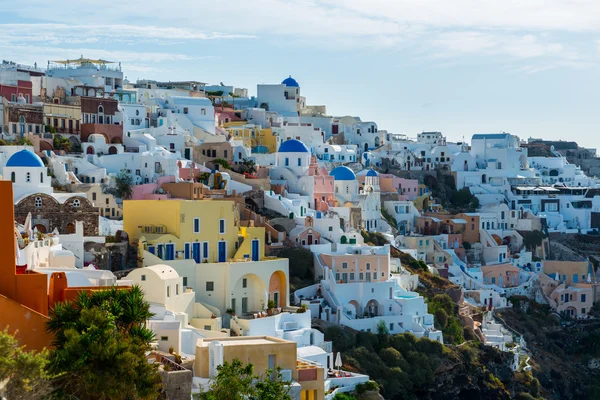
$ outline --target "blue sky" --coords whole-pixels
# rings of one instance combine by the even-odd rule
[[[131,80],[142,78],[169,80],[188,79],[246,87],[255,95],[257,83],[278,83],[290,74],[298,80],[309,104],[326,104],[331,115],[354,115],[377,122],[380,128],[413,136],[423,130],[440,130],[452,140],[469,139],[473,133],[507,131],[524,138],[537,137],[578,141],[582,145],[600,148],[600,69],[600,2],[592,0],[342,0],[231,0],[227,1],[181,0],[174,1],[132,0],[99,5],[98,1],[28,0],[26,8],[18,1],[0,0],[0,58],[44,66],[48,60],[75,58],[81,55],[121,61],[126,76]]]

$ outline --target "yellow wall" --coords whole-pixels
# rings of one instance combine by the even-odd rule
[[[292,370],[292,377],[297,380],[297,372],[296,365],[297,361],[296,346],[295,342],[269,337],[262,336],[258,337],[249,336],[245,337],[237,337],[219,338],[218,340],[223,343],[229,342],[234,344],[224,344],[224,361],[230,363],[237,358],[245,365],[252,362],[255,372],[259,374],[264,374],[268,367],[268,363],[269,355],[276,355],[275,360],[275,367]],[[195,375],[204,378],[209,378],[209,358],[208,343],[201,345],[200,338],[196,350],[196,356],[194,364],[194,369]],[[260,343],[252,343],[256,341]]]
[[[258,145],[267,147],[269,153],[273,153],[277,151],[277,136],[273,132],[272,128],[266,128],[260,130],[259,135]]]
[[[259,244],[259,248],[260,254],[259,258],[261,261],[264,257],[264,248],[265,228],[261,227],[240,227],[239,233],[244,239],[241,245],[235,255],[234,259],[241,259],[245,258],[244,255],[250,255],[251,258],[252,250],[252,240],[256,239],[260,240]]]
[[[227,241],[227,258],[237,258],[237,254],[251,254],[251,238],[259,238],[260,259],[264,258],[264,228],[248,228],[241,231],[235,218],[236,212],[236,203],[232,201],[206,200],[199,201],[187,200],[127,200],[123,202],[124,228],[129,237],[130,241],[136,241],[143,237],[146,241],[146,245],[174,243],[176,251],[184,251],[184,243],[203,242],[208,242],[209,246],[208,262],[218,262],[218,241]],[[142,228],[147,225],[166,226],[166,233],[146,233]],[[200,233],[194,233],[194,218],[200,218]],[[219,234],[219,219],[225,219],[225,234]],[[239,233],[246,237],[238,252],[236,248]]]

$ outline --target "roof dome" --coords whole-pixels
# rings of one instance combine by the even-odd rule
[[[367,172],[366,176],[369,177],[377,177],[378,175],[379,174],[375,171],[371,169]]]
[[[6,165],[8,167],[45,167],[40,157],[34,153],[28,150],[21,150],[21,151],[14,153],[9,159]]]
[[[299,87],[299,85],[297,81],[291,77],[291,74],[290,76],[282,81],[282,84],[287,86],[288,87]]]
[[[334,176],[334,180],[341,181],[347,181],[356,180],[356,176],[353,171],[349,168],[345,166],[339,166],[334,169],[330,172],[330,176]]]
[[[290,153],[308,153],[310,152],[306,145],[301,141],[295,139],[291,139],[286,141],[281,144],[278,150],[279,153],[287,152]]]

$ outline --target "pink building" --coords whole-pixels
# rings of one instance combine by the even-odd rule
[[[187,167],[182,166],[185,164],[181,161],[178,161],[179,171],[179,176],[181,179],[190,180],[194,177],[198,177],[201,173],[206,172],[211,172],[206,168],[203,170],[201,166],[193,162],[189,163]]]
[[[158,178],[156,182],[147,184],[137,185],[132,188],[132,200],[164,200],[172,198],[168,193],[159,193],[159,188],[165,183],[176,182],[176,176],[164,176]]]
[[[338,283],[373,282],[386,282],[389,278],[389,254],[324,254],[319,256],[323,264],[331,269]]]
[[[379,174],[379,182],[381,194],[392,193],[398,194],[398,200],[412,200],[418,196],[418,187],[419,185],[418,180],[401,178],[391,174]],[[366,175],[358,175],[357,178],[360,184],[364,184]]]
[[[598,284],[588,283],[566,284],[564,283],[556,288],[556,290],[549,296],[555,301],[557,305],[555,312],[564,313],[572,317],[583,317],[588,314],[594,302],[594,287]]]
[[[335,205],[334,188],[334,177],[329,175],[328,171],[324,168],[319,168],[317,162],[315,155],[311,156],[311,163],[309,169],[309,175],[314,177],[314,209],[318,211],[327,211],[329,207]]]

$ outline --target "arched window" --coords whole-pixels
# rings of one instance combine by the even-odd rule
[[[35,207],[37,208],[41,208],[42,206],[42,201],[41,196],[40,198],[39,196],[35,198]]]
[[[23,135],[25,134],[25,117],[23,116],[22,115],[19,119],[20,130],[20,134]]]
[[[77,208],[80,207],[80,200],[78,199],[76,199],[74,200],[72,205]]]
[[[16,176],[15,172],[12,172],[11,175],[11,181],[14,183],[16,180]]]
[[[28,172],[26,174],[26,182],[31,182],[31,174],[32,173]]]
[[[101,105],[99,106],[98,107],[98,113],[104,113],[103,106]]]

